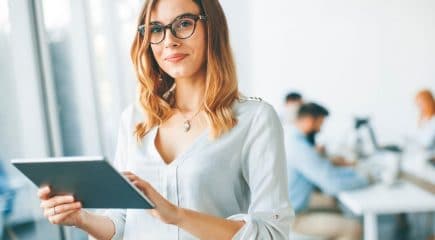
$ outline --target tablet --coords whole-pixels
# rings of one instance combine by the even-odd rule
[[[83,208],[110,208],[133,209],[149,209],[154,208],[154,204],[137,188],[124,176],[120,173],[106,161],[104,157],[61,157],[57,158],[27,159],[13,159],[11,163],[37,186],[49,185],[53,195],[73,195],[77,201],[82,203]]]

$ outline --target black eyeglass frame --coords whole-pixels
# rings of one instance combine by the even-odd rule
[[[197,21],[199,20],[206,21],[207,19],[206,15],[200,14],[198,15],[187,13],[181,15],[176,17],[172,22],[166,25],[164,25],[160,23],[153,23],[156,25],[158,25],[156,24],[162,25],[163,31],[163,36],[161,40],[155,43],[150,41],[151,44],[158,44],[162,42],[166,37],[166,29],[170,29],[171,32],[173,36],[179,39],[187,39],[191,37],[194,33],[196,29]],[[179,37],[177,36],[175,31],[172,26],[177,21],[184,18],[188,18],[192,20],[194,20],[194,26],[192,31],[190,35],[185,37]],[[146,29],[145,24],[143,24],[139,26],[137,30],[143,38]]]

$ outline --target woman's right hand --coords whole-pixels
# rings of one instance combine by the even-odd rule
[[[85,212],[81,207],[82,207],[80,202],[74,200],[74,197],[69,195],[60,196],[56,196],[50,197],[51,189],[47,186],[39,188],[38,195],[41,201],[41,205],[40,205],[44,212],[44,216],[48,219],[50,223],[54,224],[58,224],[72,226],[79,226],[83,219],[83,216]]]

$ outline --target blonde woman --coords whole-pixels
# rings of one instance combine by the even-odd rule
[[[243,99],[238,92],[234,62],[230,49],[226,19],[218,0],[152,0],[146,1],[140,16],[137,36],[133,44],[131,54],[139,82],[140,98],[140,108],[131,105],[122,115],[115,166],[127,176],[157,207],[152,210],[110,210],[101,215],[82,210],[80,202],[75,202],[72,196],[56,196],[48,199],[49,187],[39,189],[42,209],[51,223],[76,226],[98,239],[220,239],[287,239],[291,219],[293,212],[288,201],[286,168],[282,128],[273,107],[259,99]]]

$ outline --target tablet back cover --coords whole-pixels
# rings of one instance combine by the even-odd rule
[[[108,162],[103,160],[87,161],[56,161],[32,162],[30,161],[22,162],[18,159],[12,161],[13,165],[28,177],[36,186],[49,185],[52,191],[53,195],[59,195],[72,194],[76,200],[81,201],[83,208],[95,208],[148,209],[153,208],[154,205],[141,193],[114,169]]]

